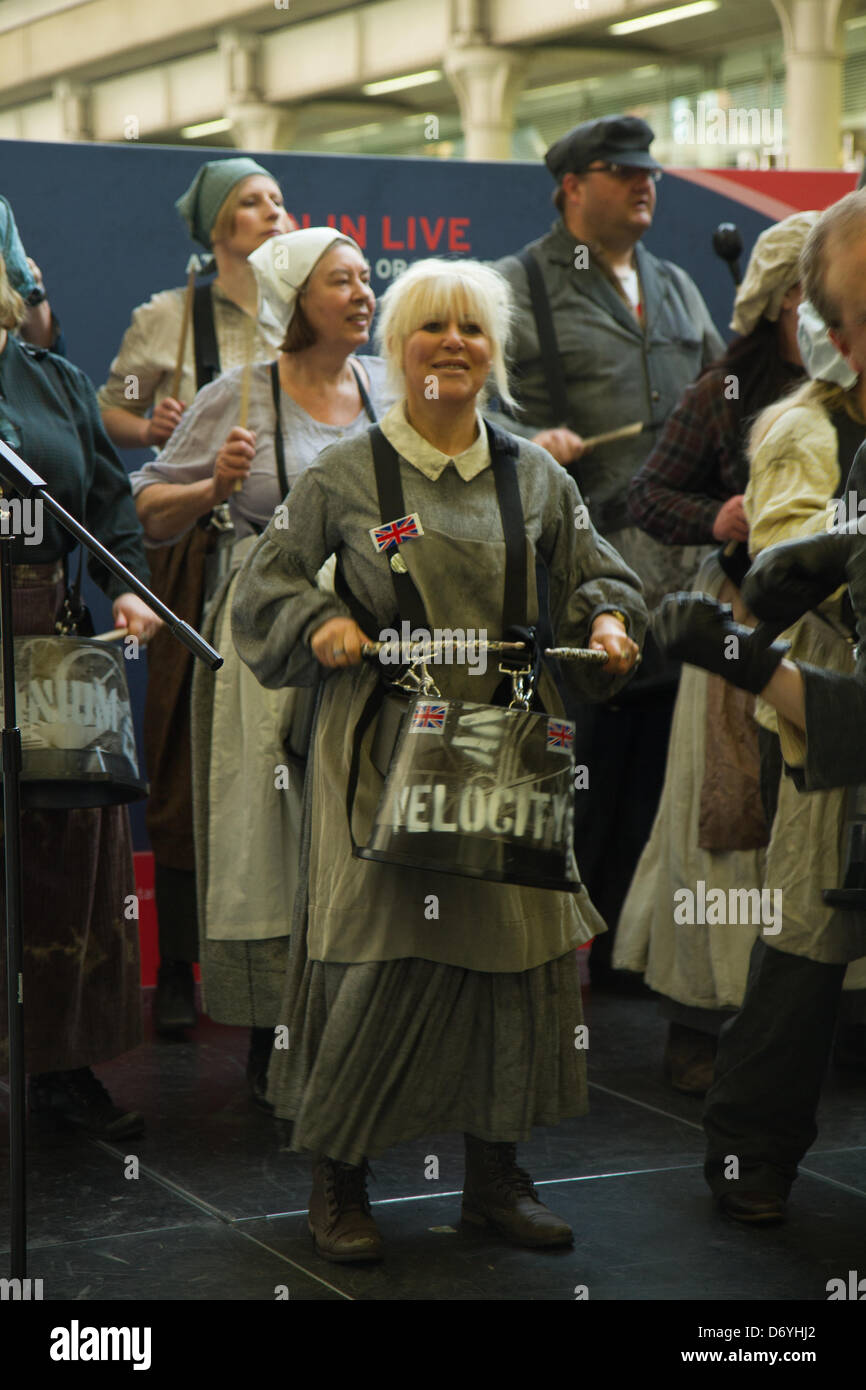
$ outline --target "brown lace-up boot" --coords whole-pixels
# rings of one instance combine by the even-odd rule
[[[310,1202],[308,1223],[318,1255],[335,1262],[354,1262],[378,1260],[383,1257],[383,1242],[372,1216],[366,1189],[366,1178],[369,1168],[365,1160],[361,1166],[349,1165],[318,1154],[313,1163],[313,1185]]]
[[[513,1243],[528,1247],[545,1247],[565,1245],[574,1242],[571,1227],[540,1202],[529,1174],[516,1165],[516,1145],[507,1143],[487,1143],[467,1134],[464,1136],[466,1163],[462,1210],[462,1219],[469,1224],[491,1226]]]

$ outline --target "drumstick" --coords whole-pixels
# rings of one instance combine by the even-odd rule
[[[182,321],[170,394],[173,399],[178,399],[187,339],[191,317],[195,288],[195,278],[200,269],[201,262],[198,255],[192,254],[187,264],[187,283],[183,308]]]
[[[605,663],[608,659],[608,653],[602,650],[568,647],[545,649],[545,655],[559,659],[572,660],[580,660],[599,663]]]
[[[410,647],[418,647],[424,649],[440,648],[444,646],[482,648],[488,651],[502,652],[509,651],[521,651],[525,649],[525,644],[521,642],[506,642],[466,641],[458,639],[453,639],[449,641],[421,639],[417,641],[408,643]],[[394,642],[366,642],[361,645],[361,656],[366,657],[378,656],[383,650],[393,650]],[[398,641],[397,646],[403,645]]]
[[[241,382],[240,406],[238,423],[241,428],[246,429],[249,409],[251,372],[255,346],[256,318],[251,316],[249,321],[247,347]],[[236,493],[242,490],[243,482],[239,479],[234,483],[232,491]]]
[[[492,652],[522,651],[526,649],[525,644],[521,642],[452,640],[448,641],[436,640],[428,642],[423,640],[408,645],[425,649],[448,647],[470,647]],[[573,647],[545,648],[545,655],[568,660],[585,660],[591,662],[602,663],[608,661],[608,653],[599,650]],[[378,656],[383,650],[392,650],[395,645],[400,647],[401,643],[367,642],[361,645],[361,656],[366,657]]]
[[[108,642],[118,640],[128,635],[128,627],[122,627],[113,629],[91,637],[89,640],[93,641]]]
[[[583,439],[584,452],[597,445],[635,436],[643,430],[644,424],[638,421],[598,435]]]

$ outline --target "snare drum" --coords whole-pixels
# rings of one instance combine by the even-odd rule
[[[569,721],[519,709],[423,697],[409,707],[379,805],[368,847],[354,851],[360,858],[495,881],[563,891],[580,890],[573,846],[574,763],[573,746],[574,725]]]
[[[17,718],[22,740],[22,803],[24,808],[72,809],[123,804],[146,797],[149,789],[139,773],[134,729],[123,658],[119,651],[94,640],[54,636],[27,636],[14,639]],[[0,687],[0,711],[4,706]]]

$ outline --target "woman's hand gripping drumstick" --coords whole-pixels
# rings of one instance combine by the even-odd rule
[[[371,641],[351,618],[334,618],[325,622],[313,633],[310,644],[313,655],[324,667],[337,668],[359,664],[362,658],[362,645]]]
[[[628,635],[625,627],[619,617],[609,611],[596,616],[592,626],[589,645],[590,650],[606,651],[608,659],[604,669],[611,676],[629,674],[640,661],[640,648]]]
[[[123,593],[115,599],[111,607],[116,629],[125,629],[124,635],[138,638],[143,645],[147,643],[163,625],[162,621],[135,593]]]

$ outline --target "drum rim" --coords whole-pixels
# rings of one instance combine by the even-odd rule
[[[417,856],[402,855],[398,853],[371,849],[367,847],[354,847],[353,852],[354,857],[370,861],[450,875],[456,877],[463,877],[515,886],[519,886],[571,893],[584,892],[584,886],[579,879],[550,878],[516,873],[507,873],[494,869],[482,870],[469,868],[459,869],[427,862],[422,863]]]

